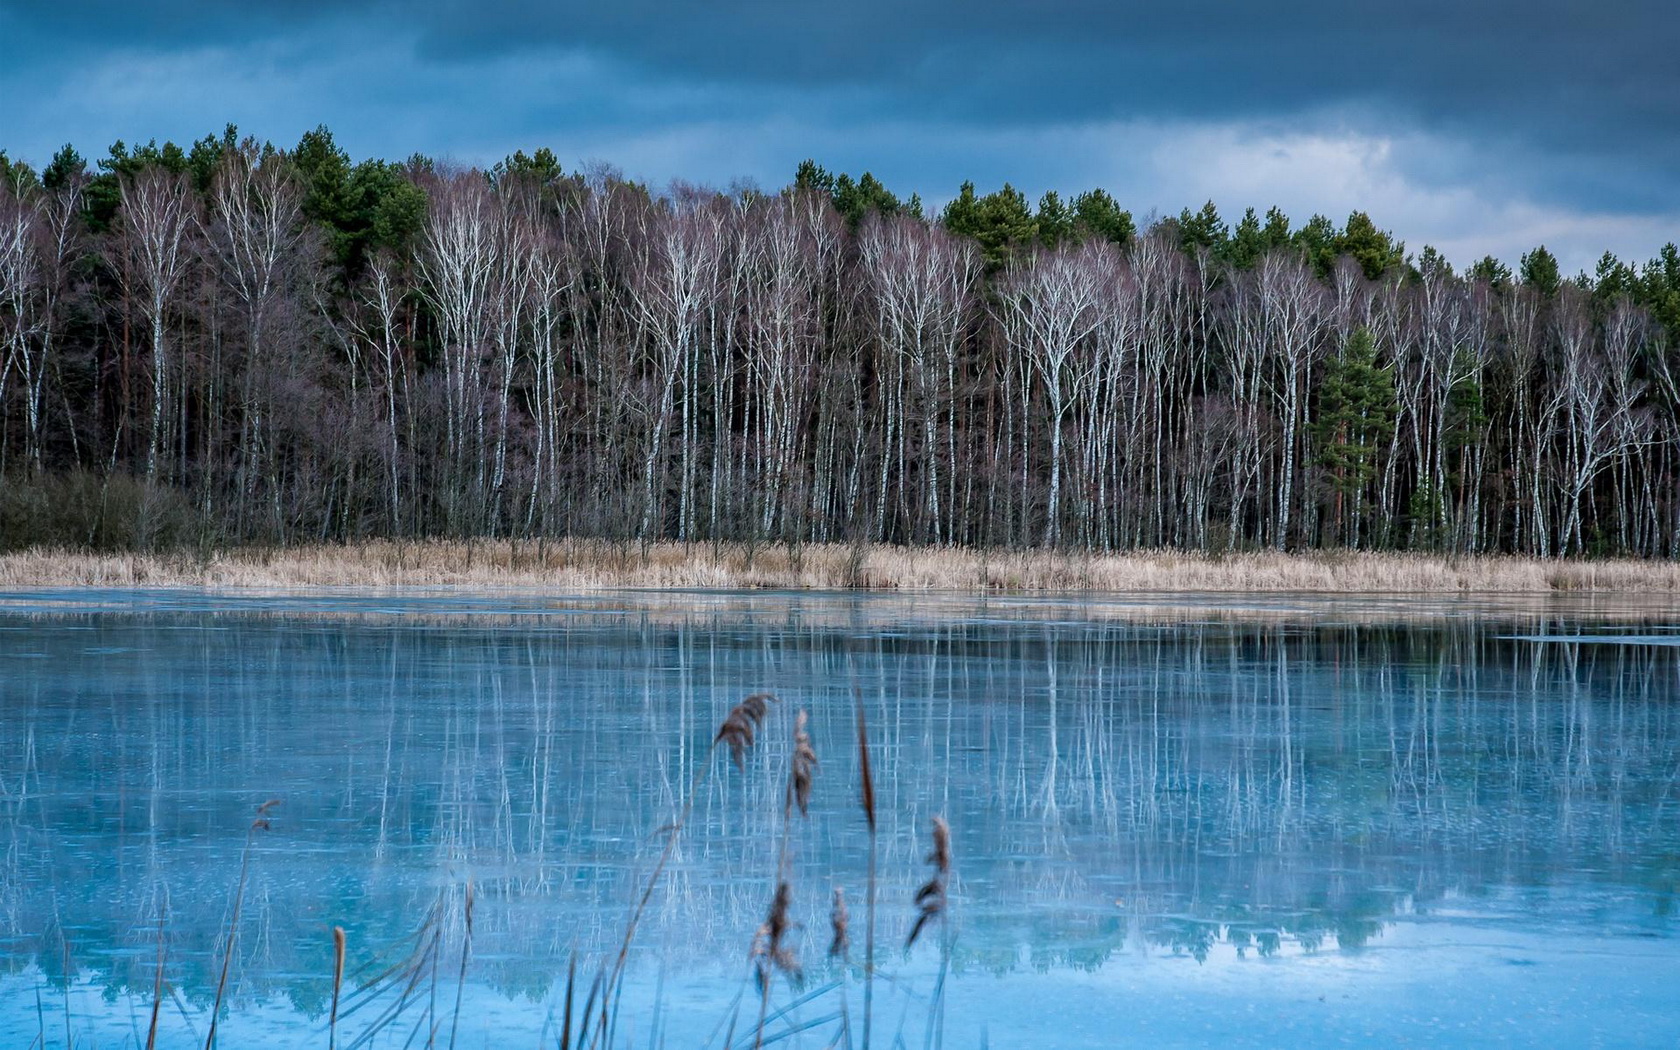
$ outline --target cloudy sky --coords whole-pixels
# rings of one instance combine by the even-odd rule
[[[1181,0],[1140,3],[1088,0],[850,0],[719,0],[706,4],[651,0],[0,0],[0,149],[40,163],[67,140],[92,157],[118,138],[191,140],[234,120],[243,131],[286,143],[323,121],[354,156],[402,157],[416,151],[464,162],[492,162],[514,149],[550,145],[568,166],[604,160],[636,178],[781,186],[807,155],[834,170],[873,171],[895,190],[940,203],[969,178],[984,192],[1008,180],[1032,195],[1104,186],[1141,217],[1213,199],[1228,216],[1278,203],[1296,220],[1362,208],[1416,251],[1428,242],[1462,263],[1489,252],[1510,261],[1538,242],[1553,248],[1570,271],[1590,267],[1605,248],[1640,261],[1680,234],[1680,7],[1671,0]]]

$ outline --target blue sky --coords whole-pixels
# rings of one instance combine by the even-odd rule
[[[835,170],[872,170],[895,190],[940,203],[970,178],[984,191],[1010,181],[1030,194],[1104,187],[1141,217],[1214,200],[1228,216],[1278,203],[1297,220],[1363,208],[1415,250],[1430,242],[1462,264],[1489,252],[1510,261],[1538,242],[1554,248],[1570,271],[1590,267],[1604,248],[1641,261],[1680,233],[1680,7],[1664,0],[1367,3],[1360,0],[1255,3],[1215,0],[1148,4],[1024,1],[814,3],[797,0],[554,2],[475,0],[230,1],[0,0],[0,149],[40,162],[66,140],[97,156],[115,139],[196,138],[234,120],[244,131],[286,143],[323,121],[354,156],[420,153],[487,164],[516,148],[552,147],[568,166],[602,160],[639,179],[782,185],[807,155]]]

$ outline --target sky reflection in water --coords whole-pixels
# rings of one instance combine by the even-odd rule
[[[947,1045],[1111,1046],[1119,1035],[1158,1045],[1277,1045],[1288,1038],[1387,1044],[1673,1046],[1680,1038],[1680,952],[1673,911],[1680,880],[1680,654],[1662,610],[1289,599],[1189,604],[723,595],[552,598],[432,596],[231,598],[187,592],[0,595],[0,1045],[64,1044],[66,1017],[79,1045],[143,1045],[162,920],[172,986],[163,1046],[202,1037],[246,828],[258,802],[282,800],[254,853],[224,1046],[323,1046],[335,923],[348,931],[352,972],[394,963],[436,906],[442,932],[439,998],[453,1006],[466,880],[474,884],[474,936],[460,1040],[534,1046],[557,1009],[573,951],[586,971],[615,948],[633,898],[725,712],[746,693],[768,688],[783,698],[743,773],[717,758],[637,944],[621,1032],[646,1046],[657,1022],[672,1047],[701,1046],[749,980],[748,946],[771,896],[793,710],[807,707],[820,762],[810,817],[791,829],[798,950],[809,991],[842,982],[795,1012],[804,1022],[859,1007],[859,970],[825,959],[831,889],[845,888],[860,949],[867,835],[856,804],[853,689],[872,722],[881,822],[881,984],[875,1030],[920,1046],[939,962],[938,938],[903,952],[932,816],[947,816],[955,839]],[[375,1045],[403,1045],[419,1008]],[[788,1042],[827,1046],[837,1021]],[[373,1005],[346,1020],[352,1036],[378,1015]],[[771,1008],[795,998],[778,983]]]

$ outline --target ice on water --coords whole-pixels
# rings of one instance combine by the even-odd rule
[[[636,943],[619,1031],[644,1046],[658,1024],[669,1047],[701,1046],[750,985],[749,945],[770,899],[783,832],[782,793],[795,709],[806,708],[820,761],[810,815],[789,830],[804,991],[822,991],[787,1015],[800,1024],[858,1008],[867,833],[858,809],[853,705],[861,698],[871,724],[881,822],[880,967],[875,1030],[920,1046],[946,934],[951,952],[944,1044],[1064,1047],[1325,1043],[1674,1046],[1679,1039],[1680,651],[1661,610],[1546,609],[1433,599],[971,599],[741,594],[232,596],[186,591],[0,594],[0,1045],[65,1045],[143,1044],[162,925],[172,999],[162,1018],[163,1046],[202,1036],[246,832],[257,804],[279,798],[270,829],[256,836],[223,1046],[323,1046],[335,924],[347,929],[352,974],[395,962],[436,906],[449,952],[458,952],[464,884],[474,885],[474,928],[458,1044],[533,1045],[553,1025],[573,952],[588,966],[615,950],[632,902],[699,767],[715,763]],[[933,816],[949,819],[955,852],[948,930],[904,952]],[[707,749],[729,706],[760,689],[781,697],[743,772]],[[852,902],[854,966],[825,958],[833,887]],[[459,954],[441,966],[439,995],[452,1011]],[[839,1022],[814,1026],[788,1045],[827,1046]],[[778,983],[773,1011],[800,994]],[[377,1045],[403,1045],[408,1021]]]

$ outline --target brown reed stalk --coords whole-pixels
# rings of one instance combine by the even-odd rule
[[[930,879],[919,888],[915,896],[918,914],[906,942],[906,950],[912,947],[927,924],[943,915],[947,901],[947,883],[950,867],[950,839],[948,826],[943,818],[937,816],[933,818],[932,835],[933,847],[926,861],[936,869]]]
[[[794,925],[789,918],[791,899],[791,881],[790,849],[793,808],[797,805],[802,816],[808,817],[808,806],[814,773],[818,760],[807,729],[809,713],[801,708],[796,716],[786,789],[777,868],[777,883],[768,917],[756,933],[751,954],[757,960],[756,973],[761,999],[758,1023],[755,1035],[755,1049],[762,1045],[773,971],[780,970],[797,983],[802,972],[790,948],[784,944],[785,935]]]
[[[942,1044],[944,1011],[944,989],[949,966],[951,943],[949,926],[944,920],[948,899],[948,886],[951,863],[950,832],[944,818],[936,815],[933,819],[932,834],[933,846],[927,860],[934,868],[934,873],[915,895],[918,915],[906,943],[906,951],[912,946],[923,929],[934,920],[940,920],[942,933],[940,945],[941,959],[939,974],[929,1006],[929,1020],[924,1041],[925,1050]]]
[[[861,692],[854,685],[854,693],[860,773],[860,802],[868,825],[869,845],[866,904],[864,1013],[862,1047],[867,1050],[870,1045],[872,1018],[872,996],[876,918],[878,843],[874,785],[872,776],[865,711]]]
[[[74,1050],[74,1041],[72,1024],[70,999],[73,976],[71,968],[70,947],[68,937],[60,921],[60,928],[64,981],[64,1007],[66,1031],[66,1050]],[[44,1034],[43,1036],[43,1050],[45,1050]]]
[[[797,925],[790,920],[791,888],[787,880],[778,880],[768,917],[755,934],[751,955],[755,960],[755,975],[760,993],[760,1009],[755,1033],[754,1050],[762,1050],[769,995],[774,973],[779,970],[797,982],[802,973],[791,948],[786,943],[786,935]]]
[[[564,1000],[562,1030],[559,1043],[559,1050],[571,1050],[571,1039],[576,971],[576,956],[575,951],[569,961],[567,982]]]
[[[666,842],[627,923],[624,936],[610,973],[603,985],[600,1026],[603,1042],[611,1043],[606,1037],[612,1011],[608,1007],[620,987],[630,948],[642,917],[663,872],[673,854],[677,839],[692,813],[695,799],[711,768],[711,757],[720,743],[726,744],[737,767],[743,771],[746,751],[751,747],[768,714],[768,706],[777,699],[769,691],[746,696],[729,711],[714,738],[706,760],[696,771],[678,818],[666,828]]]
[[[454,1050],[464,987],[464,983],[471,951],[473,934],[473,917],[474,895],[473,884],[470,878],[466,881],[464,914],[465,930],[457,982],[457,992],[451,1020],[450,1050]]]
[[[329,1017],[329,1050],[336,1050],[336,1029],[345,964],[346,948],[346,937],[344,929],[340,926],[334,926],[332,932],[334,947],[334,969],[331,1006]]]
[[[786,937],[798,925],[790,919],[791,899],[791,885],[786,881],[779,881],[774,894],[770,910],[765,921],[755,933],[752,955],[756,962],[756,978],[761,989],[767,989],[775,972],[780,971],[796,981],[802,975],[801,968]]]
[[[167,905],[160,911],[158,929],[158,948],[154,982],[154,994],[146,1043],[146,1050],[155,1050],[163,990],[163,980],[165,957],[165,930]]]
[[[352,995],[352,999],[360,999],[341,1012],[341,1016],[346,1017],[366,1006],[385,991],[395,989],[395,999],[353,1040],[347,1044],[346,1050],[355,1050],[371,1043],[387,1028],[396,1023],[407,1009],[419,1000],[419,991],[439,951],[444,910],[444,897],[441,891],[425,920],[411,937],[413,945],[406,956],[364,982]]]
[[[280,804],[279,799],[271,799],[260,805],[253,820],[247,830],[247,838],[242,852],[240,872],[227,934],[221,968],[204,1050],[213,1050],[216,1035],[220,1009],[224,999],[226,985],[235,948],[242,907],[256,832],[270,830],[269,812]]]

